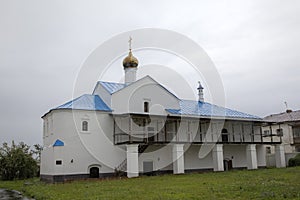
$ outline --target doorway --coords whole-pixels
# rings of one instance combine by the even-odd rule
[[[232,160],[226,159],[223,161],[224,167],[224,171],[227,171],[232,170],[233,166],[232,165]]]
[[[91,167],[90,170],[90,178],[99,178],[99,168],[97,167]]]
[[[152,175],[153,175],[153,161],[144,161],[143,164],[143,172],[144,174],[149,176]]]

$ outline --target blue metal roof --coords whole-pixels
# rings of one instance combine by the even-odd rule
[[[58,139],[57,139],[53,145],[53,147],[58,146],[64,146],[64,142]]]
[[[112,82],[108,82],[98,81],[98,84],[100,84],[111,94],[112,94],[126,87],[132,83],[128,84],[118,83]],[[173,96],[178,99],[180,99],[177,96],[167,89],[167,88],[156,81],[151,77],[147,75],[148,76],[143,77],[143,78],[136,81],[136,82],[141,80],[147,77],[151,79],[155,82],[161,87],[168,92]]]
[[[111,94],[120,90],[127,86],[126,84],[118,83],[110,82],[106,82],[100,81],[97,83],[99,83]]]
[[[89,110],[108,111],[112,111],[104,102],[98,95],[95,95],[85,94],[81,96],[62,105],[54,109],[72,109]]]
[[[188,100],[181,100],[180,103],[180,109],[166,109],[166,111],[172,114],[185,115],[201,116],[206,117],[218,117],[233,118],[252,119],[261,120],[261,118],[260,117],[241,112],[226,108],[221,107],[219,106],[204,102]]]

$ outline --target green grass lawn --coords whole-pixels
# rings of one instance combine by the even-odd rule
[[[46,184],[41,182],[37,179],[21,181],[0,181],[0,188],[12,189],[19,190],[29,197],[37,199],[134,199],[273,199],[300,199],[300,167],[292,167],[294,168],[272,169],[263,169],[250,171],[246,170],[240,170],[227,172],[190,174],[182,175],[170,175],[147,177],[142,177],[130,179],[124,178],[117,180],[95,180],[75,181],[70,183],[58,184]]]

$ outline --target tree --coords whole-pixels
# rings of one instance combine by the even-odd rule
[[[6,180],[21,179],[30,178],[35,176],[38,169],[37,163],[35,159],[33,159],[32,155],[32,151],[30,151],[30,146],[22,142],[17,145],[16,145],[13,140],[11,145],[10,147],[7,143],[3,143],[2,147],[0,147],[0,175],[2,180]]]
[[[35,148],[31,151],[35,156],[36,161],[39,163],[41,158],[41,153],[43,149],[43,148],[40,144],[36,144],[32,146]]]

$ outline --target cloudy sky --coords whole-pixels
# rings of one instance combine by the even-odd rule
[[[42,143],[42,121],[40,117],[50,109],[72,99],[74,83],[82,65],[92,51],[111,37],[124,32],[142,28],[157,28],[175,31],[188,37],[199,44],[207,53],[214,63],[222,79],[225,90],[227,107],[263,117],[270,114],[285,111],[284,101],[287,101],[290,108],[294,110],[300,109],[299,93],[300,73],[300,1],[296,0],[283,1],[279,0],[259,0],[243,1],[237,0],[217,1],[112,1],[66,0],[62,1],[56,0],[0,0],[0,90],[1,94],[0,103],[0,142],[13,140],[18,141],[24,141],[29,144]],[[119,71],[114,73],[122,73],[121,65]]]

